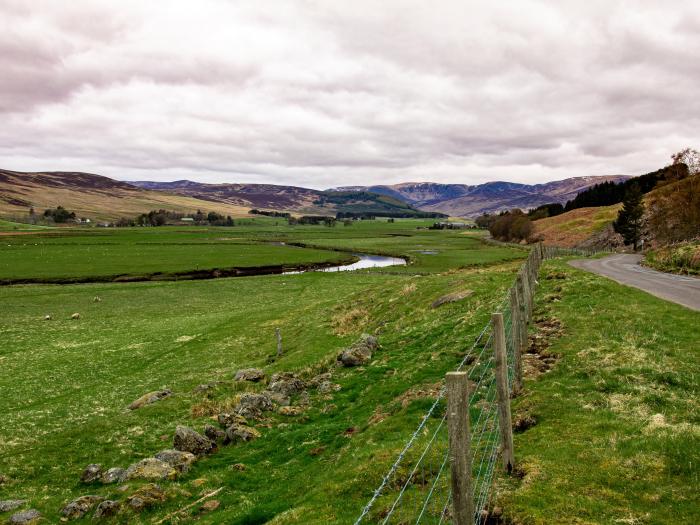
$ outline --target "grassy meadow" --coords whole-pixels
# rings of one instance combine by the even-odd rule
[[[0,286],[0,476],[0,499],[25,499],[51,523],[59,522],[61,508],[71,499],[90,493],[121,501],[145,482],[82,485],[79,474],[90,462],[120,468],[170,447],[175,426],[182,423],[200,431],[244,391],[260,391],[264,386],[231,381],[240,368],[261,367],[268,374],[292,370],[306,379],[329,370],[341,390],[326,394],[310,389],[309,405],[297,416],[269,412],[255,425],[263,437],[248,443],[227,446],[197,462],[188,474],[162,483],[168,500],[138,514],[125,509],[107,523],[297,524],[352,523],[415,428],[446,373],[460,361],[510,286],[527,251],[516,248],[486,245],[472,232],[425,230],[431,220],[359,221],[349,226],[287,226],[265,218],[230,228],[63,229],[2,237],[0,276],[75,276],[152,271],[169,272],[229,264],[310,264],[363,252],[407,257],[409,265],[339,273],[320,272],[197,280]],[[499,477],[493,499],[512,523],[697,523],[698,379],[699,314],[553,261],[543,267],[537,317],[560,319],[563,329],[549,349],[560,357],[550,373],[526,377],[525,394],[513,401],[514,415],[532,414],[538,424],[514,437],[521,478]],[[365,332],[376,335],[381,346],[367,366],[336,369],[336,355]],[[145,392],[169,388],[173,396],[132,412],[125,407]],[[206,513],[197,504],[172,517],[166,517],[216,489],[219,508]],[[462,299],[433,308],[433,301],[455,291]],[[276,358],[276,328],[281,330],[284,354]]]
[[[461,357],[507,289],[525,251],[489,246],[458,231],[424,231],[425,222],[408,220],[392,223],[369,221],[333,228],[314,226],[292,228],[271,223],[229,228],[150,229],[110,232],[80,230],[2,238],[5,244],[34,242],[49,262],[55,247],[63,276],[73,268],[69,255],[82,256],[108,241],[112,252],[123,252],[122,262],[137,261],[131,272],[143,271],[137,248],[146,242],[169,249],[168,242],[191,254],[162,263],[172,265],[195,261],[205,247],[240,248],[278,241],[409,256],[409,266],[327,274],[319,272],[205,280],[55,285],[32,284],[0,287],[0,338],[1,390],[0,471],[9,480],[0,487],[0,499],[25,498],[51,522],[58,521],[60,508],[74,497],[92,493],[123,500],[117,485],[81,485],[80,472],[89,463],[123,467],[171,446],[175,424],[186,424],[199,430],[246,388],[261,389],[232,383],[235,370],[256,365],[267,372],[294,371],[309,375],[332,368],[338,351],[366,332],[377,335],[382,348],[368,367],[335,370],[333,380],[343,388],[326,396],[311,391],[311,403],[301,416],[291,417],[271,413],[258,427],[263,436],[254,442],[222,448],[217,454],[199,461],[191,472],[174,482],[163,482],[170,497],[164,504],[138,515],[125,511],[114,522],[148,523],[220,487],[218,511],[197,517],[203,523],[347,523],[357,514],[430,401],[419,396],[406,405],[398,400],[416,385],[434,385]],[[144,393],[163,388],[173,389],[173,397],[135,411],[125,407]],[[468,298],[435,309],[430,306],[437,298],[456,290],[471,290]],[[276,327],[281,329],[285,354],[274,361]],[[287,248],[314,261],[317,249]],[[203,382],[217,386],[206,393],[194,391]],[[10,270],[22,276],[22,258],[17,263]],[[141,483],[129,482],[129,492]]]

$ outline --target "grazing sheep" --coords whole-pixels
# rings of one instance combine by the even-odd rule
[[[101,302],[102,300],[99,296],[95,296],[93,300],[93,302]]]
[[[80,319],[80,314],[78,313],[73,313],[71,317],[72,320],[76,320]]]
[[[44,320],[47,321],[52,320],[52,316],[50,315],[45,315]]]

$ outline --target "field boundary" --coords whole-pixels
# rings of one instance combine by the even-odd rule
[[[527,259],[520,268],[512,285],[457,367],[446,375],[447,383],[441,389],[353,524],[453,523],[457,525],[484,525],[490,516],[487,507],[498,456],[502,455],[504,471],[509,474],[513,472],[516,454],[512,445],[512,424],[510,412],[510,399],[519,395],[523,387],[523,365],[521,357],[527,347],[540,266],[545,259],[571,255],[590,256],[597,251],[552,247],[538,243],[531,249]]]

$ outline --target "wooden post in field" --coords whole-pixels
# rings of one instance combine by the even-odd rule
[[[523,301],[525,309],[525,315],[522,321],[525,323],[528,323],[531,311],[531,289],[529,281],[529,276],[527,271],[522,271],[521,275],[523,286]]]
[[[527,334],[528,312],[526,289],[524,274],[521,274],[516,281],[518,285],[520,313],[518,320],[519,320],[518,333],[520,339],[520,343],[519,347],[521,351],[521,355],[526,352],[527,344]]]
[[[512,428],[510,404],[510,397],[508,393],[508,386],[506,350],[505,332],[502,313],[494,313],[492,316],[492,322],[494,338],[495,373],[499,422],[501,439],[503,466],[505,470],[510,473],[514,466],[514,462]]]
[[[282,355],[283,350],[282,345],[282,341],[280,328],[276,328],[275,333],[276,331],[277,347],[277,355],[278,357]]]
[[[518,294],[518,288],[517,283],[510,289],[511,319],[511,343],[513,348],[514,360],[513,364],[514,368],[513,393],[516,396],[522,389],[522,367],[521,344],[520,309]]]
[[[454,525],[472,525],[474,518],[474,509],[472,479],[472,472],[470,442],[469,399],[468,376],[467,372],[448,372],[446,376],[448,433],[449,441],[449,455],[451,471],[451,484],[453,508]]]

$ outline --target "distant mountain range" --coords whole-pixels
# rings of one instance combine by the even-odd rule
[[[603,182],[625,180],[626,176],[577,177],[549,183],[533,185],[504,182],[491,182],[479,185],[445,184],[425,182],[388,185],[342,187],[326,191],[298,187],[266,184],[210,184],[183,180],[171,182],[136,181],[127,183],[99,175],[79,172],[40,172],[30,173],[0,170],[0,214],[7,216],[26,214],[30,206],[41,212],[47,208],[61,205],[81,216],[97,219],[111,219],[134,216],[147,211],[160,208],[188,213],[198,209],[244,217],[252,208],[290,212],[300,214],[334,215],[338,213],[359,213],[419,216],[419,211],[466,217],[513,208],[527,209],[551,202],[565,202],[592,185]]]
[[[609,181],[620,182],[630,177],[623,175],[612,175],[608,176],[586,176],[533,185],[498,181],[478,185],[448,184],[425,182],[389,185],[339,187],[329,191],[366,191],[391,196],[426,211],[437,211],[454,216],[472,217],[485,213],[492,213],[514,208],[529,209],[544,204],[555,202],[564,203],[573,198],[582,191],[596,184]]]

